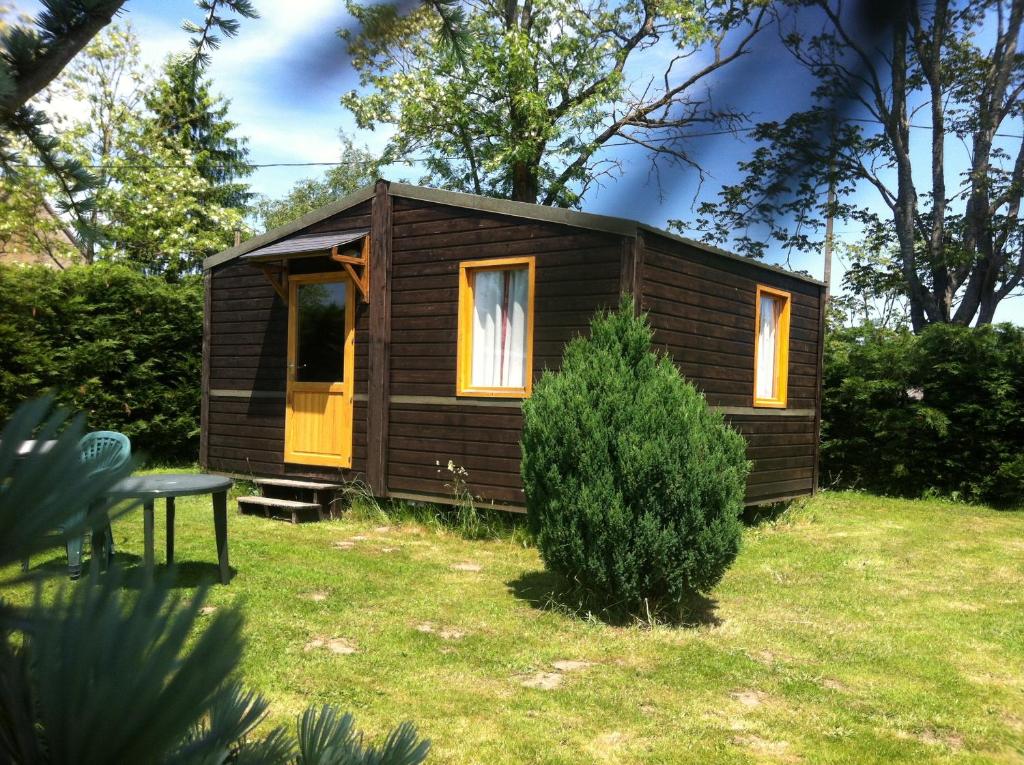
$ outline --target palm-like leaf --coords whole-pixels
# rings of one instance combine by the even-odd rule
[[[147,585],[131,600],[122,589],[122,577],[115,571],[88,585],[61,592],[53,605],[37,604],[25,644],[32,661],[32,684],[50,762],[68,763],[151,761],[154,752],[171,752],[212,701],[241,656],[240,617],[235,611],[220,609],[203,632],[187,646],[205,592],[183,607],[170,594],[166,581]],[[220,744],[215,736],[204,740],[213,749]]]
[[[57,763],[165,762],[186,765],[254,764],[411,765],[422,762],[429,748],[408,722],[393,731],[380,748],[365,747],[350,715],[342,715],[330,707],[309,711],[301,717],[299,748],[281,727],[258,739],[250,739],[251,732],[266,716],[267,702],[228,680],[241,656],[241,614],[222,608],[197,635],[194,627],[206,590],[186,602],[172,594],[169,578],[145,583],[134,593],[116,567],[103,576],[94,566],[86,580],[62,587],[53,598],[44,600],[40,587],[31,609],[12,609],[0,600],[0,762]],[[0,565],[10,565],[53,542],[49,532],[63,524],[66,536],[105,521],[109,503],[102,498],[122,472],[95,475],[80,461],[78,445],[84,427],[81,419],[51,413],[50,400],[22,405],[0,435]],[[32,439],[56,442],[47,450],[37,447],[26,457],[18,454],[22,442]],[[70,523],[73,514],[91,504],[101,508],[81,522]]]
[[[355,730],[353,717],[350,713],[342,714],[332,707],[324,706],[318,710],[312,707],[306,710],[299,720],[298,765],[416,765],[424,761],[429,750],[429,742],[420,739],[413,725],[407,721],[391,732],[381,748],[364,747],[362,734]]]
[[[240,683],[231,683],[220,689],[210,702],[207,716],[193,727],[178,752],[169,758],[169,763],[187,762],[193,765],[219,765],[230,758],[253,728],[265,718],[268,704],[264,698],[253,692],[245,692]]]

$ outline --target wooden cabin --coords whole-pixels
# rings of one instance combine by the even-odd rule
[[[587,329],[595,310],[616,305],[622,292],[631,292],[649,315],[657,344],[746,438],[753,467],[747,487],[747,504],[764,504],[813,493],[817,486],[824,286],[811,278],[741,257],[629,220],[382,181],[205,260],[205,306],[200,463],[208,471],[258,479],[270,486],[331,489],[344,482],[360,481],[377,497],[450,502],[448,460],[467,469],[470,491],[495,505],[517,511],[525,506],[520,477],[521,402],[544,369],[557,369],[565,342]]]

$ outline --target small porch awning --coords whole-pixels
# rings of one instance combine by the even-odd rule
[[[335,248],[350,244],[368,236],[368,230],[357,230],[327,234],[308,234],[289,237],[257,249],[242,256],[241,260],[251,263],[258,263],[278,261],[294,258],[330,254]]]
[[[327,255],[333,261],[341,265],[359,291],[363,302],[369,302],[369,230],[362,229],[328,234],[311,234],[292,236],[257,249],[242,256],[239,260],[261,269],[284,303],[288,303],[289,263],[291,259]],[[356,255],[340,253],[342,247],[361,241]]]

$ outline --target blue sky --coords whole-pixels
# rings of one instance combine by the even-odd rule
[[[387,133],[356,130],[350,115],[339,105],[340,94],[356,84],[336,30],[350,21],[340,0],[255,0],[261,19],[243,21],[240,34],[214,52],[210,73],[216,89],[231,100],[231,118],[240,124],[238,133],[248,138],[252,161],[256,164],[330,162],[340,159],[339,128],[372,149],[380,149],[388,139]],[[612,149],[624,163],[626,174],[591,193],[583,202],[586,211],[639,219],[660,227],[670,218],[690,218],[695,195],[698,201],[712,197],[722,184],[736,180],[735,162],[754,147],[729,135],[695,141],[691,148],[710,175],[701,187],[694,171],[664,168],[658,187],[644,152],[629,147]],[[727,70],[715,88],[757,120],[782,118],[812,86],[808,76],[779,50],[774,32],[766,32],[748,57]],[[158,67],[167,54],[184,50],[188,40],[180,25],[185,17],[198,20],[200,14],[188,0],[128,0],[121,20],[132,25],[140,39],[146,63]],[[265,167],[249,178],[254,192],[274,197],[284,194],[294,181],[323,172],[319,167]],[[794,254],[787,264],[784,252],[773,252],[767,260],[822,277],[821,255]],[[1024,298],[1011,298],[1002,304],[996,318],[1024,324]],[[966,161],[966,148],[953,140],[947,146],[950,185]],[[915,131],[918,166],[925,171],[929,130]],[[397,166],[387,169],[388,178],[416,181],[420,175],[415,168]],[[857,241],[857,229],[838,227],[837,238]],[[633,74],[640,78],[648,64],[654,70],[658,61],[640,61]],[[842,263],[834,264],[833,285],[838,289],[843,271]],[[16,2],[17,10],[34,11],[35,2]],[[873,191],[864,191],[865,204],[878,204]]]

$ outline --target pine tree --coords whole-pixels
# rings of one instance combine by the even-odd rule
[[[251,197],[247,184],[236,182],[250,175],[254,168],[249,164],[246,139],[232,135],[238,124],[228,118],[229,101],[211,92],[210,81],[188,59],[172,58],[165,65],[163,75],[144,102],[151,115],[145,129],[152,135],[161,137],[172,145],[191,153],[197,171],[211,185],[205,202],[242,209]]]

